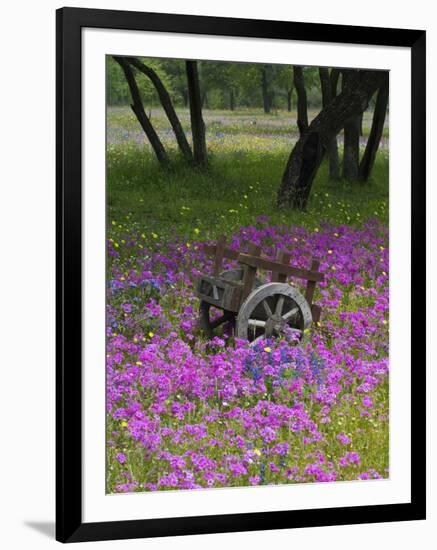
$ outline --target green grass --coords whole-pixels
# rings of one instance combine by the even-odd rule
[[[371,179],[367,184],[329,181],[327,162],[322,165],[316,178],[307,211],[277,210],[276,195],[287,159],[297,138],[295,114],[283,111],[266,115],[261,111],[245,110],[233,111],[204,111],[210,167],[206,170],[197,170],[187,166],[179,157],[174,137],[162,110],[153,109],[151,119],[172,160],[171,170],[165,170],[159,165],[137,121],[128,107],[109,107],[108,112],[107,180],[108,192],[108,221],[114,229],[134,225],[149,235],[153,233],[161,237],[171,233],[187,238],[205,239],[214,238],[221,233],[229,234],[246,225],[252,224],[259,215],[269,215],[272,224],[303,225],[312,229],[325,221],[337,224],[355,224],[370,218],[378,218],[388,224],[388,150],[384,147],[380,149]],[[186,130],[189,131],[189,112],[180,108],[178,114]],[[371,121],[371,113],[365,113],[363,130],[368,131]]]
[[[270,215],[272,224],[302,225],[314,228],[324,221],[340,224],[354,224],[375,217],[388,222],[388,157],[384,154],[379,154],[371,181],[366,184],[354,184],[329,181],[326,163],[321,166],[315,182],[307,211],[303,213],[290,210],[279,210],[276,206],[276,195],[288,153],[283,147],[267,152],[256,150],[236,150],[210,153],[210,168],[205,171],[191,169],[175,158],[171,170],[164,171],[146,147],[130,144],[110,146],[108,153],[108,220],[118,223],[128,220],[139,225],[143,231],[154,232],[161,236],[170,231],[189,238],[215,238],[221,232],[228,234],[242,226],[252,224],[258,215]]]

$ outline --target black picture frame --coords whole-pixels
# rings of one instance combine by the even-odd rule
[[[425,419],[425,332],[422,327],[425,314],[425,61],[426,31],[413,30],[195,16],[72,8],[61,8],[56,13],[57,113],[57,321],[56,442],[56,539],[62,542],[89,541],[318,526],[399,521],[425,519]],[[81,408],[82,299],[81,132],[81,31],[84,27],[228,36],[404,47],[411,49],[411,92],[412,118],[411,122],[412,240],[412,285],[411,428],[411,503],[255,513],[232,514],[192,517],[82,523],[82,455]]]

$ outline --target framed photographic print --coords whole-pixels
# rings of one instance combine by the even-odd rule
[[[57,11],[57,539],[64,542],[425,519],[425,89],[425,31],[66,8]]]

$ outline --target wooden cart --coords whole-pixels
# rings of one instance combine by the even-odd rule
[[[300,341],[312,322],[318,322],[322,308],[312,302],[317,282],[323,281],[324,275],[318,271],[320,261],[313,257],[310,269],[303,269],[290,265],[291,255],[286,251],[278,250],[275,262],[261,256],[261,248],[250,242],[248,254],[226,247],[226,238],[221,236],[215,245],[205,247],[207,253],[214,256],[213,276],[203,275],[198,279],[196,293],[200,300],[200,325],[206,336],[210,338],[214,336],[214,330],[228,321],[235,323],[235,337],[249,340],[253,345],[263,339],[284,334],[287,330],[292,329]],[[288,282],[290,276],[307,280],[305,296]],[[272,272],[271,282],[263,283],[257,276],[257,269]],[[238,261],[238,268],[223,270],[223,258]],[[216,317],[217,312],[213,315],[214,308],[221,310],[222,314]]]

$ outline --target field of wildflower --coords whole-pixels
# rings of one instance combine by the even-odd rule
[[[118,108],[108,112],[107,381],[107,456],[106,489],[108,493],[266,485],[273,484],[379,479],[389,476],[389,413],[388,312],[389,308],[388,177],[388,150],[380,150],[373,180],[367,187],[327,181],[325,166],[321,169],[307,213],[278,212],[274,204],[276,188],[293,138],[265,128],[279,126],[274,116],[246,132],[243,126],[239,133],[216,130],[216,126],[240,125],[245,114],[234,114],[235,120],[206,119],[211,166],[207,174],[177,166],[172,173],[162,174],[143,140],[118,137],[118,127],[130,128],[130,111]],[[294,265],[307,268],[313,255],[320,258],[325,280],[317,286],[315,302],[322,306],[322,315],[304,346],[293,346],[284,338],[265,340],[252,347],[246,341],[236,340],[230,323],[213,340],[206,340],[198,326],[198,300],[193,292],[197,275],[212,272],[212,261],[203,248],[224,232],[233,248],[246,250],[248,241],[261,245],[264,255],[274,259],[278,247],[290,251]],[[299,280],[290,281],[299,288]]]

